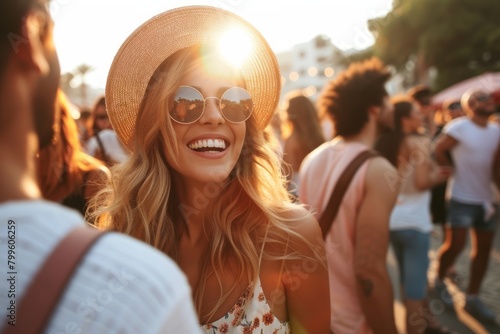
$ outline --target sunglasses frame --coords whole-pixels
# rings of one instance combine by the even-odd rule
[[[255,104],[254,105],[253,100],[251,94],[246,89],[237,86],[229,88],[223,92],[220,98],[216,97],[204,97],[202,93],[197,89],[195,87],[183,85],[177,89],[173,99],[174,100],[177,93],[181,88],[188,88],[193,90],[197,92],[203,100],[203,109],[199,116],[194,120],[190,122],[182,122],[175,119],[169,110],[169,117],[175,122],[179,124],[187,125],[192,124],[198,121],[203,115],[206,110],[206,99],[217,99],[218,103],[219,111],[224,119],[229,122],[235,124],[243,123],[250,118],[253,112]],[[235,122],[227,118],[222,110],[221,105],[222,100],[225,94],[232,89],[241,89],[247,93],[251,101],[251,108],[250,112],[247,117],[243,120]]]

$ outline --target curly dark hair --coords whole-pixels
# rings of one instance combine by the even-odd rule
[[[377,58],[372,58],[364,61],[351,64],[347,70],[343,72],[326,86],[320,97],[319,104],[322,113],[327,113],[334,119],[335,134],[342,136],[350,136],[359,133],[364,126],[368,121],[368,112],[370,107],[375,106],[382,106],[383,100],[388,94],[385,88],[385,84],[391,76],[389,69]]]

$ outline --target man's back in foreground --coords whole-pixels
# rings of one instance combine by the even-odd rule
[[[86,255],[75,272],[47,328],[47,333],[192,333],[198,331],[197,320],[192,309],[190,289],[184,276],[173,262],[152,248],[136,240],[114,233],[110,233],[100,238]],[[0,205],[0,217],[1,225],[0,242],[2,249],[0,253],[0,261],[5,264],[3,272],[11,279],[6,292],[0,294],[0,305],[4,321],[0,324],[0,328],[30,320],[17,317],[17,310],[31,279],[57,244],[69,231],[78,226],[85,226],[82,217],[76,212],[42,200],[11,201]],[[8,262],[8,245],[13,245],[11,253],[14,257]],[[7,262],[13,267],[7,269]]]
[[[50,143],[53,135],[52,127],[57,116],[54,105],[60,75],[58,59],[52,42],[52,24],[47,8],[48,0],[5,0],[0,3],[0,157],[0,256],[2,279],[6,279],[5,289],[0,292],[1,323],[0,330],[32,320],[28,318],[19,318],[17,313],[25,292],[35,274],[57,244],[73,228],[85,225],[82,217],[75,212],[52,203],[41,200],[41,194],[36,181],[35,156],[39,148]],[[100,238],[85,256],[75,272],[53,313],[44,332],[55,333],[194,333],[199,331],[191,300],[190,288],[185,277],[172,261],[151,247],[125,236],[111,233]]]

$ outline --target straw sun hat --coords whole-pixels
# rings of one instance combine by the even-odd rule
[[[192,46],[201,44],[216,45],[223,34],[233,31],[243,32],[247,35],[252,48],[241,65],[240,70],[246,85],[246,89],[250,92],[255,106],[252,114],[260,129],[264,129],[271,119],[279,100],[281,85],[280,73],[276,57],[265,39],[252,25],[233,13],[218,8],[205,6],[188,6],[167,11],[152,18],[143,24],[132,33],[123,44],[115,56],[109,72],[106,87],[106,104],[111,122],[122,143],[130,149],[132,145],[131,141],[140,105],[145,94],[149,82],[155,71],[164,60],[177,51]],[[234,38],[235,47],[238,47],[238,38]]]

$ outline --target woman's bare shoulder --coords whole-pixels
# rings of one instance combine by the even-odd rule
[[[317,245],[323,245],[321,230],[317,221],[311,212],[302,206],[297,204],[291,204],[284,213],[282,223],[288,228],[283,232],[288,244],[294,244],[295,249],[291,251],[298,251],[297,246],[301,249],[304,247],[308,249]],[[309,251],[305,252],[309,254]]]

